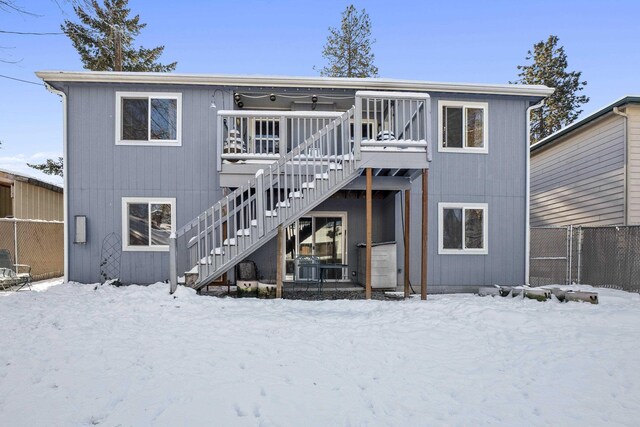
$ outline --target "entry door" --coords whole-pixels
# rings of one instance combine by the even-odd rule
[[[293,280],[294,266],[294,258],[299,255],[312,255],[318,257],[321,263],[330,264],[347,264],[346,249],[347,245],[346,236],[346,213],[330,213],[318,212],[301,218],[286,229],[285,262],[286,280]],[[346,271],[340,270],[328,270],[325,276],[326,280],[346,280]]]

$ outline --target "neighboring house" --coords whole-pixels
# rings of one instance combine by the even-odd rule
[[[64,206],[63,188],[31,177],[8,171],[0,170],[0,251],[8,251],[13,263],[31,266],[30,272],[33,280],[38,280],[62,276],[64,265],[64,236],[63,232]],[[25,267],[21,267],[20,273],[26,272]]]
[[[37,220],[63,220],[63,189],[55,185],[30,177],[18,174],[10,171],[0,170],[0,218],[34,219]]]
[[[372,241],[398,241],[398,278],[404,277],[403,231],[410,226],[409,261],[411,283],[421,284],[421,237],[428,237],[427,259],[429,292],[470,291],[484,285],[524,284],[528,275],[527,111],[553,91],[545,86],[436,83],[385,79],[195,75],[162,73],[66,72],[37,72],[52,91],[64,97],[66,218],[86,217],[86,243],[73,243],[83,222],[70,221],[66,237],[69,281],[98,282],[102,240],[112,232],[122,237],[121,282],[146,283],[188,275],[198,287],[214,280],[245,258],[255,260],[263,277],[273,280],[280,269],[290,280],[296,255],[315,254],[324,262],[348,266],[332,273],[333,280],[356,281],[359,243],[367,241],[367,187],[372,195]],[[428,230],[421,231],[422,173],[428,170]],[[404,219],[406,194],[410,201],[408,225]]]
[[[547,137],[531,146],[531,226],[588,225],[592,226],[613,225],[640,225],[640,96],[626,96]]]

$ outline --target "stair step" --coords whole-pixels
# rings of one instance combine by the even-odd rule
[[[343,168],[342,164],[336,163],[330,163],[329,166],[329,170],[342,170]]]
[[[310,181],[312,182],[304,182],[301,187],[303,189],[310,189],[315,188],[316,184],[315,185],[315,181]]]
[[[325,172],[326,173],[319,173],[315,174],[315,179],[328,180],[329,178],[329,174]]]
[[[304,196],[302,192],[303,191],[292,191],[294,192],[290,192],[288,197],[291,198],[303,198]]]
[[[256,227],[258,226],[258,222],[257,219],[255,219],[251,220],[251,224],[250,222],[251,227]]]
[[[237,230],[236,236],[249,236],[251,233],[251,229],[249,228],[245,229],[241,229]]]
[[[236,244],[236,238],[228,238],[223,241],[223,246],[235,246]]]
[[[265,211],[265,216],[268,217],[277,217],[278,215],[278,214],[277,210],[269,210]]]
[[[287,207],[287,208],[291,207],[291,204],[289,200],[285,200],[287,201],[281,201],[276,204],[276,208],[282,208]]]
[[[224,249],[220,247],[215,247],[211,252],[212,255],[223,255],[224,253]]]

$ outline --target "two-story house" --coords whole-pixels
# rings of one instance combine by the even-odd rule
[[[44,71],[37,73],[51,91],[63,97],[65,141],[66,274],[70,281],[97,282],[103,238],[115,232],[122,241],[120,281],[127,283],[150,283],[161,280],[182,281],[188,272],[193,286],[199,288],[227,273],[241,260],[251,258],[266,278],[292,279],[294,259],[299,255],[316,255],[322,262],[345,266],[329,272],[331,280],[363,282],[357,277],[359,242],[397,241],[398,282],[421,283],[428,266],[429,292],[469,292],[487,284],[514,285],[528,282],[528,112],[553,91],[545,86],[445,83],[383,79],[209,75],[142,73]]]

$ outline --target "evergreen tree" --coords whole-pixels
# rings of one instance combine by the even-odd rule
[[[46,174],[50,175],[63,176],[63,158],[59,157],[57,160],[47,159],[45,163],[41,164],[32,164],[26,163],[30,167],[39,170]]]
[[[139,15],[129,18],[130,10],[127,6],[129,0],[104,0],[104,7],[101,7],[97,0],[91,0],[90,7],[85,7],[80,4],[74,5],[74,10],[81,23],[74,23],[66,19],[61,27],[62,31],[71,39],[74,47],[79,53],[85,68],[94,71],[142,71],[165,72],[174,70],[177,63],[175,62],[166,65],[156,62],[164,50],[164,46],[148,49],[143,47],[137,48],[133,46],[134,39],[147,24],[141,23]]]
[[[371,48],[375,40],[371,38],[371,23],[368,13],[363,9],[359,13],[353,5],[349,5],[342,14],[342,20],[339,28],[330,27],[326,43],[323,49],[322,55],[329,63],[320,70],[320,75],[335,77],[377,77],[378,69],[374,64],[374,55]]]
[[[534,44],[533,52],[529,50],[526,57],[527,61],[534,61],[530,64],[517,66],[519,79],[516,83],[523,84],[540,84],[555,88],[555,92],[546,99],[543,107],[532,112],[531,137],[532,144],[557,131],[577,119],[582,112],[581,106],[589,101],[589,97],[578,93],[583,90],[588,82],[580,80],[582,72],[567,70],[568,65],[566,53],[563,46],[558,46],[558,36],[550,35],[548,39]]]

